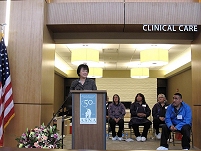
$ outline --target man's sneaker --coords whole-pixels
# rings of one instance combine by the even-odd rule
[[[157,150],[168,150],[168,148],[161,146],[156,149]]]
[[[140,140],[141,142],[142,140],[141,136],[137,136],[139,137],[136,137],[136,139],[139,143]]]
[[[115,137],[112,137],[113,142],[114,141],[117,140],[117,139],[116,135]]]
[[[157,139],[161,139],[161,133],[157,133],[159,134],[155,134],[155,135]]]
[[[188,149],[182,149],[185,150],[190,150]]]
[[[146,141],[146,137],[141,137],[141,141],[144,141],[142,142]]]
[[[123,140],[122,137],[117,137],[117,140],[122,141]]]

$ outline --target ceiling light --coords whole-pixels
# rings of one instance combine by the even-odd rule
[[[103,69],[101,68],[89,68],[89,72],[88,77],[91,78],[101,78],[103,75]]]
[[[90,66],[96,66],[98,64],[99,60],[99,51],[94,49],[86,48],[79,48],[81,49],[76,49],[72,50],[71,57],[71,63],[75,65],[86,64]]]
[[[164,49],[157,48],[154,48],[150,49],[142,50],[140,53],[140,58],[141,64],[147,66],[147,67],[152,66],[162,66],[168,64],[168,50]]]
[[[149,76],[149,68],[133,68],[132,70],[131,68],[130,74],[131,78],[148,78]]]

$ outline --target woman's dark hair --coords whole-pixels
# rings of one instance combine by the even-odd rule
[[[80,76],[80,70],[83,68],[85,71],[86,69],[89,74],[89,67],[85,64],[80,64],[77,69],[77,75]]]
[[[114,94],[113,97],[113,103],[114,101],[114,96],[117,96],[118,98],[118,104],[120,102],[120,98],[118,94]]]
[[[146,104],[145,98],[143,94],[142,93],[138,93],[135,98],[135,103],[137,100],[138,95],[139,96],[142,97],[142,104]]]

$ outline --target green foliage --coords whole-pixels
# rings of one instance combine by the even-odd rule
[[[18,143],[18,145],[16,145],[20,148],[61,148],[62,146],[62,139],[61,135],[58,134],[58,131],[55,126],[51,126],[47,127],[43,124],[39,127],[35,127],[34,129],[30,129],[29,131],[28,127],[25,133],[24,133],[19,137],[15,139]]]

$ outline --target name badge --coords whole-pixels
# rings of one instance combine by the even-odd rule
[[[182,119],[182,115],[177,115],[177,119]]]
[[[165,109],[169,108],[167,107],[169,106],[165,106]]]
[[[142,104],[142,107],[146,107],[146,104]]]

